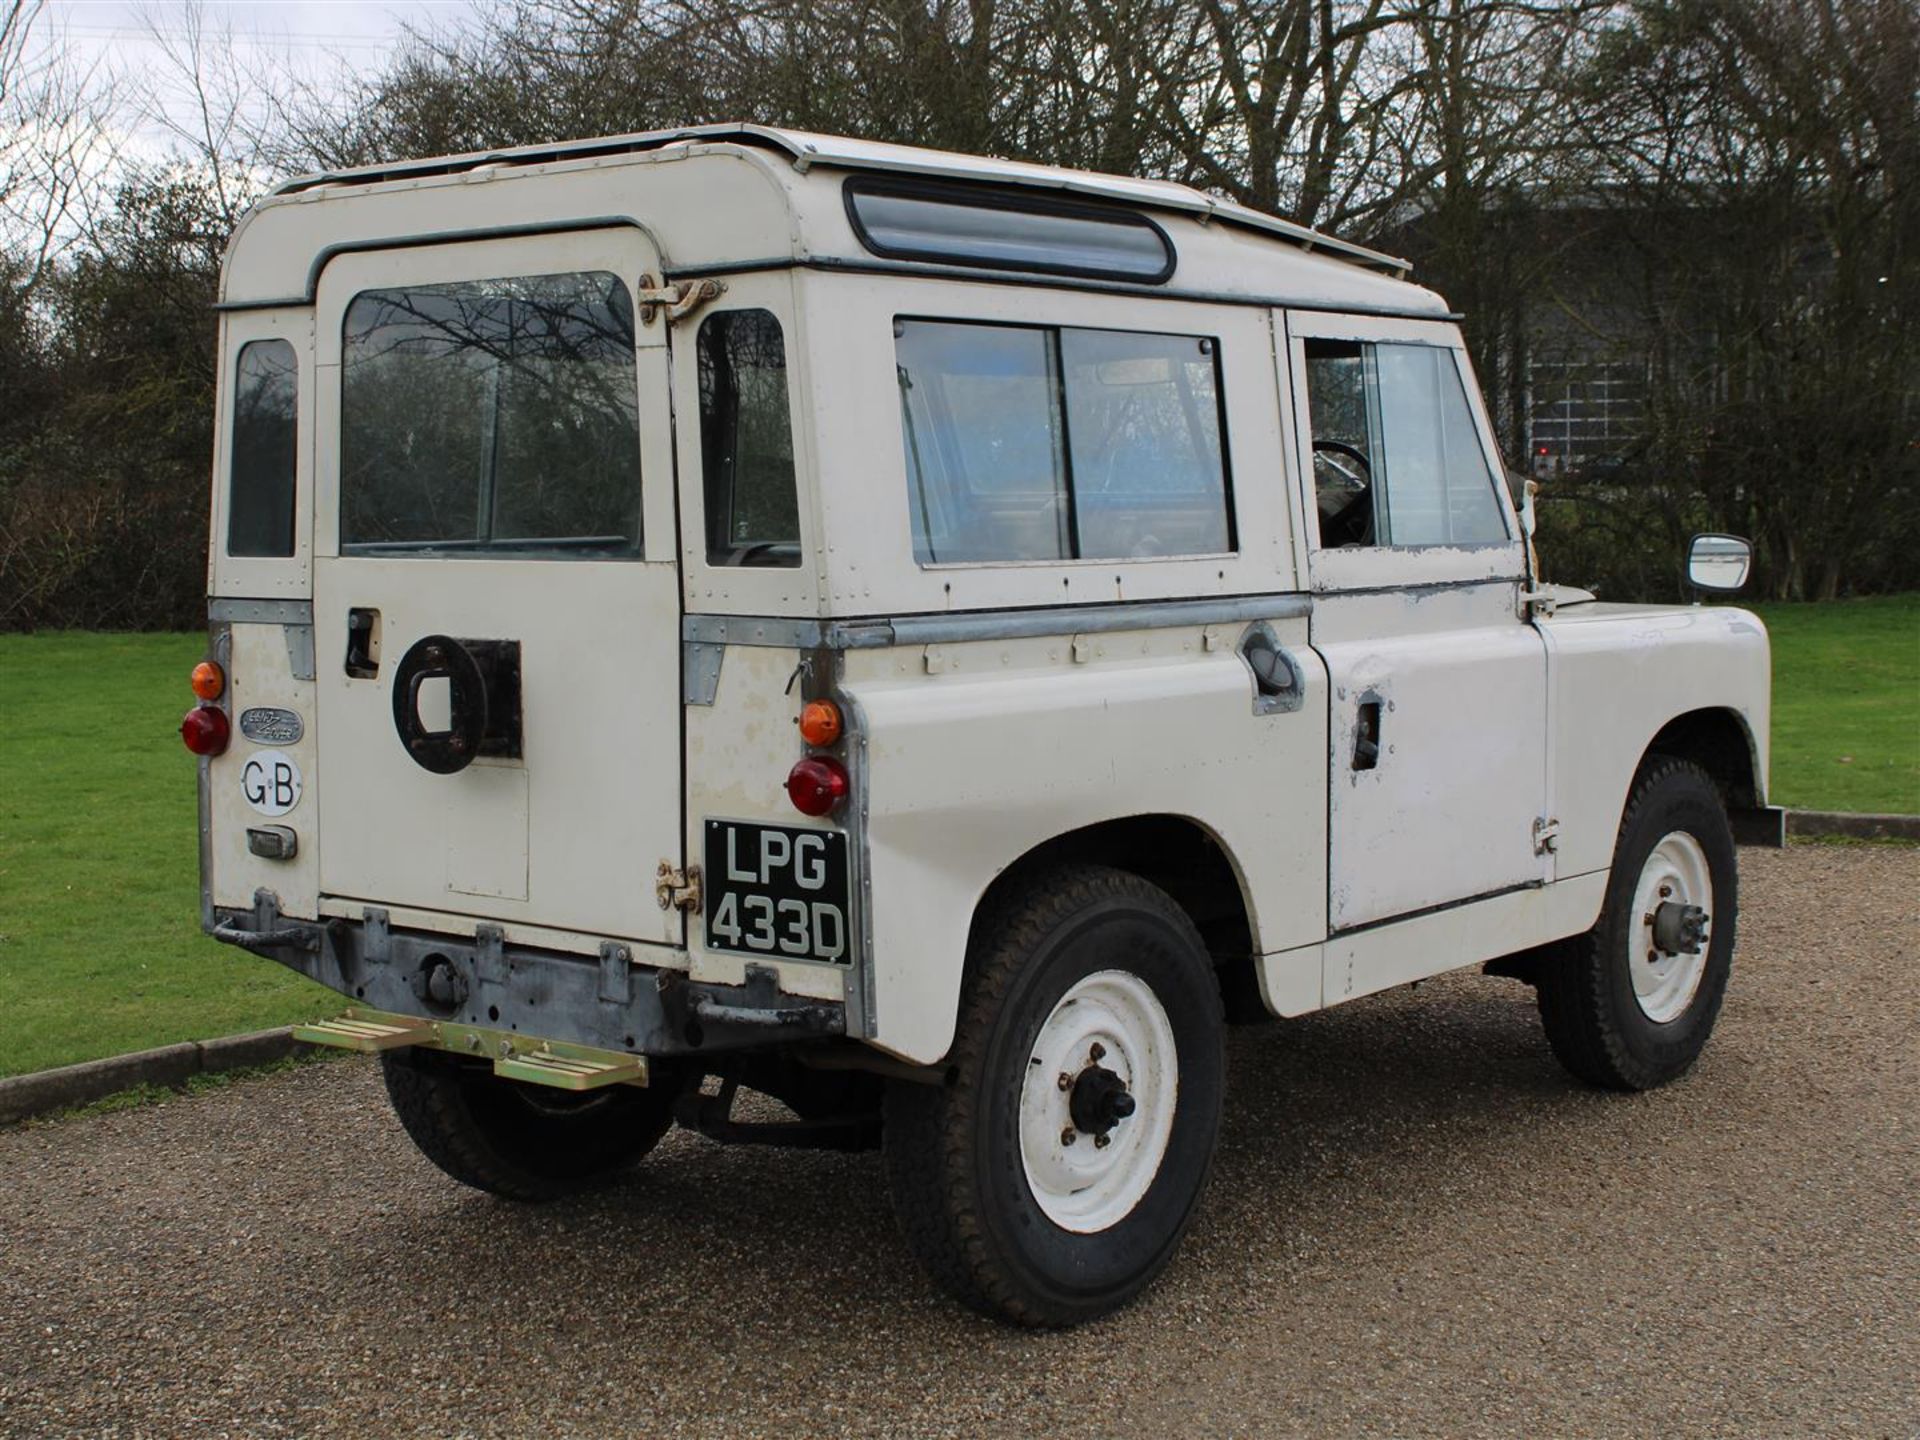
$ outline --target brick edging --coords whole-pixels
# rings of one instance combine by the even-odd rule
[[[1920,841],[1920,815],[1835,812],[1804,810],[1788,810],[1786,820],[1787,833],[1791,836],[1852,838],[1857,839],[1898,839]]]
[[[0,1078],[0,1126],[55,1111],[80,1106],[144,1085],[178,1088],[193,1076],[270,1064],[295,1052],[296,1046],[289,1028],[281,1028],[183,1043],[17,1076]]]

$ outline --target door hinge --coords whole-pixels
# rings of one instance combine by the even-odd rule
[[[1522,618],[1529,621],[1538,618],[1549,618],[1555,614],[1557,608],[1558,592],[1550,589],[1522,591],[1519,596],[1522,608]]]
[[[1556,818],[1538,817],[1534,821],[1532,827],[1533,850],[1536,855],[1543,855],[1557,852],[1558,831],[1559,823]]]
[[[687,865],[684,870],[663,859],[658,865],[656,883],[656,896],[659,907],[663,910],[677,909],[689,912],[698,912],[702,907],[701,870],[698,865]]]
[[[644,274],[640,277],[636,298],[641,325],[652,325],[660,308],[665,308],[669,325],[690,315],[702,305],[719,297],[727,288],[723,282],[711,278],[682,283],[659,284],[651,274]]]

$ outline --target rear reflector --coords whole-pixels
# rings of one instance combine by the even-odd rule
[[[230,722],[225,712],[217,707],[202,705],[188,711],[181,722],[180,733],[187,748],[196,755],[212,757],[224,753],[230,741]]]

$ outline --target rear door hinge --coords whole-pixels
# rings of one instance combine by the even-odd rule
[[[689,865],[682,869],[663,859],[658,865],[656,883],[656,895],[659,908],[666,910],[677,909],[692,913],[698,913],[702,907],[701,870],[698,865]]]
[[[727,288],[723,282],[710,278],[681,283],[657,283],[652,274],[641,274],[636,299],[641,325],[652,325],[659,310],[665,309],[669,325],[690,315],[702,305],[719,297]]]
[[[1530,621],[1535,619],[1552,617],[1557,610],[1558,592],[1551,589],[1521,590],[1519,597],[1522,608],[1522,619]]]
[[[1559,822],[1554,818],[1537,816],[1532,825],[1533,852],[1538,856],[1557,852]]]

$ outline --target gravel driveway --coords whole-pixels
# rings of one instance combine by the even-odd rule
[[[974,1318],[934,1295],[894,1234],[877,1157],[757,1151],[676,1135],[619,1191],[542,1210],[517,1208],[456,1187],[418,1158],[387,1111],[374,1066],[353,1058],[143,1109],[0,1132],[0,1432],[137,1435],[483,1434],[940,1435],[1298,1434],[1920,1436],[1920,849],[1807,848],[1743,854],[1747,901],[1733,989],[1715,1039],[1695,1074],[1663,1092],[1628,1098],[1574,1089],[1549,1056],[1524,986],[1464,975],[1232,1036],[1228,1128],[1202,1215],[1168,1276],[1130,1311],[1064,1336],[1013,1332]]]

